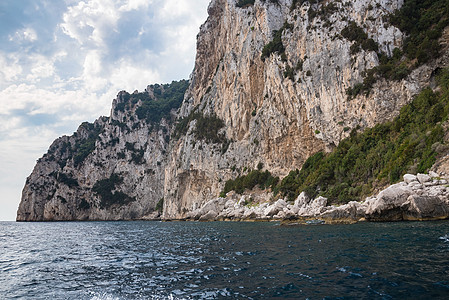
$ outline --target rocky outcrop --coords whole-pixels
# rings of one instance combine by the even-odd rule
[[[213,0],[209,7],[209,17],[199,32],[195,69],[191,77],[191,85],[179,115],[186,117],[193,112],[217,115],[225,124],[221,131],[231,143],[222,154],[223,145],[199,141],[190,131],[173,145],[166,174],[164,218],[184,218],[192,211],[218,196],[225,182],[241,175],[244,168],[255,168],[260,161],[273,175],[283,177],[294,168],[299,168],[311,154],[321,150],[330,150],[343,138],[348,136],[353,128],[364,128],[389,120],[398,114],[400,108],[428,83],[434,69],[449,61],[443,59],[418,68],[402,81],[389,82],[379,79],[369,95],[360,95],[349,101],[345,90],[363,81],[365,71],[379,64],[376,52],[362,50],[356,53],[350,50],[352,43],[340,35],[341,31],[352,21],[359,25],[377,44],[383,52],[391,54],[394,48],[401,46],[404,36],[399,30],[387,22],[385,16],[402,6],[403,1],[391,0],[323,1],[313,4],[307,1],[293,9],[291,0],[267,1],[256,0],[252,6],[236,7],[236,0]],[[271,41],[276,30],[282,30],[281,39],[285,51],[272,53],[262,59],[263,48]]]
[[[208,202],[202,207],[191,212],[187,216],[187,220],[212,221],[218,220],[251,221],[261,221],[280,220],[287,224],[302,222],[323,223],[352,223],[360,221],[389,221],[434,220],[449,218],[449,190],[448,181],[439,177],[434,172],[435,177],[425,174],[412,175],[407,173],[404,177],[404,181],[393,185],[383,190],[373,197],[369,197],[363,202],[352,202],[339,206],[327,206],[327,198],[319,197],[315,199],[310,199],[303,193],[292,203],[288,203],[281,198],[273,203],[263,201],[267,195],[256,200],[249,195],[238,197],[234,192],[226,198],[217,198]]]
[[[407,175],[404,176],[404,182],[393,185],[382,191],[375,197],[369,198],[365,201],[367,208],[365,212],[366,219],[370,221],[385,221],[408,220],[421,220],[444,219],[449,217],[449,194],[448,181],[444,179],[433,178],[425,174],[418,174],[417,176]]]
[[[345,90],[361,82],[367,70],[379,64],[377,53],[371,50],[350,50],[354,43],[340,35],[343,29],[354,22],[387,55],[402,44],[404,35],[384,18],[403,5],[403,0],[377,0],[301,1],[295,8],[290,0],[265,1],[257,0],[252,4],[237,8],[235,0],[212,0],[208,8],[209,16],[198,34],[196,63],[190,81],[181,105],[173,94],[181,88],[177,85],[150,86],[142,93],[120,93],[114,101],[110,117],[102,117],[93,124],[83,124],[74,135],[62,137],[54,142],[46,155],[40,159],[25,185],[17,216],[20,221],[68,220],[171,219],[190,219],[199,220],[316,218],[355,220],[373,206],[352,202],[339,207],[328,207],[324,198],[309,200],[304,195],[292,204],[281,200],[270,204],[271,195],[261,193],[242,198],[235,195],[226,200],[217,197],[226,182],[261,164],[274,175],[282,177],[293,169],[300,168],[307,158],[318,151],[332,149],[355,128],[365,128],[388,120],[397,115],[401,107],[432,80],[436,69],[447,65],[447,54],[416,69],[403,80],[391,82],[380,80],[375,83],[369,95],[360,95],[349,100]],[[395,193],[387,190],[374,207],[393,213],[406,194],[399,192],[414,181],[405,187],[397,186]],[[417,192],[405,207],[415,219],[430,213]],[[283,50],[267,52],[265,47],[273,40],[274,35]],[[379,219],[378,211],[374,210],[366,218]],[[162,105],[159,98],[166,94],[167,105]],[[441,161],[440,166],[444,170],[448,165]],[[253,207],[247,203],[259,203]]]
[[[64,136],[56,140],[50,147],[47,153],[40,159],[26,182],[17,214],[17,221],[97,220],[127,220],[160,218],[160,212],[155,208],[164,196],[164,170],[167,162],[166,158],[168,149],[170,125],[169,120],[163,119],[156,125],[145,119],[137,116],[136,110],[143,105],[141,99],[150,98],[154,88],[150,87],[143,93],[135,93],[131,95],[122,91],[112,105],[111,117],[103,117],[91,124],[84,122],[72,136]]]

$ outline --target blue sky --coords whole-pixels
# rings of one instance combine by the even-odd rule
[[[207,8],[209,0],[21,0],[1,0],[0,6],[0,220],[14,220],[25,179],[31,172],[37,159],[45,153],[53,140],[62,135],[73,133],[82,121],[93,121],[101,115],[109,115],[112,101],[120,90],[143,90],[148,84],[170,82],[174,80],[187,79],[193,69],[195,54],[196,37],[200,25],[207,19]]]

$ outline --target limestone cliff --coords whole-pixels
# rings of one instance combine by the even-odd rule
[[[401,47],[405,37],[401,31],[389,23],[386,17],[404,4],[402,0],[345,0],[323,1],[264,0],[248,1],[244,6],[235,0],[212,0],[208,8],[209,16],[198,34],[196,63],[181,107],[171,106],[172,111],[163,118],[143,114],[157,98],[153,86],[146,89],[144,99],[121,92],[114,101],[110,118],[102,117],[93,124],[83,124],[74,135],[56,140],[27,179],[18,213],[17,220],[95,220],[156,218],[163,202],[162,219],[181,219],[218,196],[226,181],[259,164],[277,176],[285,176],[290,170],[299,168],[310,155],[320,150],[330,150],[354,128],[365,128],[390,119],[418,92],[431,81],[435,69],[447,65],[447,55],[422,65],[399,81],[376,80],[369,94],[359,94],[349,100],[347,90],[362,82],[368,70],[380,64],[376,51],[392,56],[395,48]],[[357,44],[341,34],[349,26],[359,29],[374,46],[356,48]]]
[[[387,15],[401,7],[403,1],[380,0],[376,1],[313,1],[320,3],[310,4],[307,0],[293,8],[291,0],[255,1],[254,5],[236,7],[236,0],[217,0],[210,3],[208,20],[201,28],[198,40],[196,65],[191,78],[191,84],[180,114],[186,116],[193,111],[216,115],[225,122],[224,131],[232,142],[225,154],[220,153],[214,144],[195,143],[195,136],[188,133],[173,146],[166,174],[164,218],[184,218],[186,214],[218,195],[224,181],[237,176],[246,168],[254,168],[260,162],[275,175],[284,176],[291,170],[300,167],[309,155],[322,149],[330,150],[343,138],[349,135],[350,130],[359,126],[363,128],[391,119],[423,86],[427,85],[434,69],[448,61],[446,57],[419,68],[402,81],[378,80],[369,95],[361,95],[349,100],[346,93],[347,89],[362,81],[366,71],[379,64],[377,52],[361,50],[354,54],[351,50],[351,42],[341,36],[342,30],[354,21],[378,46],[382,52],[392,55],[393,49],[401,47],[404,36],[399,30],[385,21]],[[282,53],[273,53],[262,59],[264,47],[271,41],[276,32],[281,32],[282,45],[286,50]]]
[[[165,94],[164,87],[176,88],[179,95],[170,100],[181,102],[183,93],[187,86],[187,81],[174,84],[149,86],[143,93],[134,93],[120,92],[113,104],[110,117],[103,117],[91,124],[84,122],[72,136],[64,136],[56,140],[50,147],[47,153],[38,162],[31,175],[27,178],[17,216],[18,221],[71,220],[111,220],[157,218],[160,210],[158,205],[162,206],[167,152],[169,145],[169,132],[173,117],[170,113],[170,107],[165,107],[155,115],[146,115],[146,105],[156,105],[161,101],[155,93],[163,97]],[[160,118],[165,113],[165,118]]]

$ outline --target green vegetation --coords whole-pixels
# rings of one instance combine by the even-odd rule
[[[133,162],[138,165],[143,164],[145,162],[144,155],[145,151],[144,149],[140,149],[138,150],[134,150],[131,154],[131,162]]]
[[[101,208],[107,208],[115,204],[124,205],[136,200],[130,197],[122,192],[114,191],[117,185],[119,185],[123,182],[123,178],[116,174],[112,174],[109,178],[97,181],[94,185],[92,189],[101,199],[101,203],[100,204]]]
[[[294,79],[294,69],[288,65],[287,65],[285,70],[284,73],[284,77],[289,79],[293,81]]]
[[[184,96],[189,84],[189,80],[182,80],[180,81],[174,81],[170,84],[161,84],[163,85],[156,84],[149,87],[153,92],[155,98],[151,98],[148,92],[136,93],[131,94],[125,93],[122,97],[123,102],[116,105],[115,110],[118,111],[125,111],[125,109],[130,109],[133,105],[137,104],[139,100],[143,103],[136,109],[136,113],[139,119],[152,123],[159,123],[163,118],[170,119],[170,114],[173,109],[179,108],[182,103]]]
[[[220,194],[221,197],[225,197],[227,193],[233,190],[240,194],[242,194],[246,189],[251,190],[257,185],[262,189],[271,188],[275,187],[279,181],[279,177],[273,177],[269,171],[262,172],[259,168],[259,170],[255,170],[251,171],[246,175],[240,176],[233,180],[228,180],[225,184],[224,190]]]
[[[164,212],[163,211],[164,198],[161,198],[156,205],[155,210],[159,212],[160,213]]]
[[[362,49],[366,51],[378,51],[378,45],[373,39],[369,38],[362,28],[357,25],[353,20],[352,22],[341,31],[341,35],[347,39],[355,43],[351,46],[351,54],[356,54]]]
[[[313,19],[318,16],[324,21],[323,26],[329,27],[331,23],[330,23],[328,19],[330,15],[331,15],[335,12],[338,11],[338,7],[335,2],[331,2],[326,5],[321,5],[321,6],[318,10],[314,10],[311,6],[308,11],[308,16],[310,20],[314,20]],[[311,4],[321,3],[325,1],[326,0],[310,0]]]
[[[439,44],[438,40],[442,35],[444,28],[449,25],[449,0],[405,0],[404,5],[393,14],[389,16],[390,23],[398,28],[407,35],[402,49],[396,48],[393,51],[393,55],[389,56],[382,52],[374,49],[378,48],[377,44],[367,40],[359,29],[350,24],[347,31],[341,33],[349,39],[358,41],[351,48],[351,52],[360,48],[359,44],[363,49],[376,51],[379,59],[379,66],[367,71],[363,81],[348,89],[347,92],[349,99],[362,93],[368,94],[376,81],[381,78],[389,80],[400,80],[406,77],[413,69],[430,60],[440,56],[441,45]]]
[[[282,34],[284,30],[289,29],[291,30],[293,27],[293,25],[288,23],[289,22],[285,21],[282,27],[278,30],[274,30],[273,33],[273,37],[271,41],[266,45],[263,47],[261,58],[263,61],[273,53],[277,53],[282,56],[283,54],[285,57],[285,48],[282,42]]]
[[[217,143],[215,144],[225,143],[227,139],[224,134],[219,132],[224,126],[224,122],[215,115],[206,116],[204,115],[198,115],[196,119],[197,120],[196,127],[194,131],[195,137],[199,140],[204,140],[209,143]]]
[[[346,203],[353,200],[360,200],[364,197],[371,194],[376,188],[399,181],[402,175],[408,172],[426,172],[434,163],[438,154],[446,149],[444,138],[445,132],[441,123],[448,120],[449,106],[449,71],[445,69],[439,77],[441,92],[436,93],[429,89],[423,90],[412,102],[401,109],[400,115],[391,122],[380,124],[361,133],[352,130],[350,137],[341,141],[337,148],[330,154],[317,153],[308,159],[300,171],[293,171],[281,181],[276,190],[291,200],[295,198],[304,190],[311,198],[320,195],[328,198],[331,203]]]
[[[292,11],[297,7],[302,5],[303,3],[308,2],[311,4],[315,4],[324,1],[322,0],[293,0],[291,5],[290,10]]]
[[[266,45],[263,47],[261,58],[263,61],[273,53],[283,54],[286,51],[282,42],[282,36],[283,28],[281,28],[281,29],[273,31],[273,37],[271,41]]]
[[[67,203],[67,199],[66,199],[63,197],[59,195],[58,194],[57,199],[59,199],[60,200],[62,204],[66,204]]]
[[[85,210],[90,209],[91,205],[84,199],[81,199],[80,204],[79,202],[78,209],[81,210]]]
[[[88,132],[88,136],[84,139],[76,142],[73,153],[74,165],[76,167],[82,163],[87,157],[91,153],[92,153],[95,148],[95,143],[99,136],[102,130],[101,126],[87,122],[83,122],[80,127],[82,127]]]
[[[236,3],[236,7],[246,7],[252,5],[254,5],[255,1],[256,0],[240,0]]]
[[[449,110],[449,69],[439,71],[438,80],[440,90],[435,92],[428,88],[415,97],[412,102],[401,109],[399,116],[392,121],[367,129],[362,133],[358,133],[355,128],[347,139],[342,140],[334,151],[328,154],[320,152],[310,157],[304,164],[301,170],[293,170],[277,184],[278,179],[272,177],[268,171],[252,171],[246,175],[227,181],[221,196],[232,190],[241,193],[246,189],[251,189],[258,184],[263,188],[271,187],[275,195],[279,194],[291,200],[295,199],[301,192],[305,192],[309,197],[316,197],[320,195],[328,198],[330,203],[341,204],[351,201],[358,201],[371,194],[377,189],[399,181],[405,173],[427,172],[430,167],[435,163],[437,156],[445,153],[449,148],[444,138],[447,133]]]
[[[79,186],[79,184],[77,180],[70,175],[63,173],[58,173],[57,178],[58,182],[62,183],[66,185],[71,188]]]
[[[144,155],[145,153],[145,149],[142,148],[136,149],[135,146],[136,143],[132,143],[126,142],[125,145],[125,149],[131,152],[131,158],[129,162],[132,162],[138,165],[145,163]],[[120,155],[117,156],[120,158],[125,158],[125,154],[124,153]]]
[[[442,36],[443,29],[449,25],[449,0],[405,0],[403,7],[390,17],[390,22],[408,35],[404,43],[404,53],[409,60],[417,59],[418,65],[426,62],[431,59],[437,58],[440,54],[441,47],[437,40]]]
[[[190,122],[196,120],[196,125],[193,131],[194,136],[198,140],[205,140],[207,143],[222,144],[222,153],[226,152],[230,144],[230,142],[226,137],[225,133],[220,133],[220,131],[224,126],[224,122],[219,118],[215,115],[204,115],[201,113],[193,112],[186,117],[179,119],[177,123],[173,134],[175,139],[179,138],[183,135],[187,134]]]

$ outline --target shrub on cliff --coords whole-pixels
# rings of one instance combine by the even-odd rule
[[[377,79],[382,78],[389,80],[401,80],[410,74],[411,70],[428,61],[439,57],[441,48],[439,41],[444,29],[449,25],[449,0],[443,0],[423,1],[419,0],[405,0],[402,7],[389,16],[390,23],[398,28],[407,35],[402,48],[395,48],[391,57],[381,51],[378,51],[374,41],[364,40],[364,34],[351,23],[342,31],[342,35],[351,40],[356,41],[351,49],[355,51],[359,48],[359,43],[363,49],[376,51],[379,58],[379,66],[368,71],[363,82],[347,90],[347,93],[350,98],[362,93],[369,93],[374,83]]]
[[[331,203],[344,203],[354,200],[359,200],[373,193],[376,188],[397,182],[406,172],[426,172],[434,163],[438,154],[440,146],[445,144],[444,137],[446,132],[441,123],[448,121],[449,107],[449,70],[443,70],[439,76],[440,92],[435,92],[428,88],[423,90],[412,102],[401,109],[399,116],[392,121],[367,129],[363,133],[351,132],[350,137],[341,141],[337,148],[329,154],[317,153],[308,159],[301,170],[293,171],[281,181],[275,190],[293,200],[304,190],[311,198],[319,195],[329,198]]]
[[[222,195],[232,190],[241,193],[246,189],[253,189],[258,183],[262,189],[271,187],[275,195],[279,194],[293,201],[302,191],[310,197],[324,196],[328,198],[330,204],[340,204],[352,201],[358,201],[371,194],[377,189],[396,182],[407,172],[426,172],[435,162],[437,156],[448,150],[444,138],[447,133],[449,109],[449,69],[441,71],[438,80],[440,91],[435,92],[428,88],[415,97],[412,102],[401,109],[399,116],[390,122],[379,124],[360,133],[353,130],[348,138],[341,141],[334,151],[328,154],[320,152],[308,158],[300,170],[293,170],[277,184],[278,179],[273,178],[269,172],[253,171],[248,174],[226,182]]]
[[[271,41],[266,45],[263,48],[261,58],[263,60],[268,57],[273,53],[276,53],[281,54],[285,52],[285,50],[284,46],[282,42],[282,36],[283,28],[279,29],[281,30],[277,30],[273,31],[273,37]]]
[[[78,181],[70,175],[68,174],[63,173],[59,173],[58,172],[57,177],[58,182],[62,183],[66,185],[71,188],[76,187],[80,186],[79,185]]]
[[[246,189],[251,190],[258,185],[262,189],[270,188],[274,188],[277,184],[280,179],[277,177],[273,177],[269,171],[262,172],[261,170],[253,170],[246,175],[240,176],[233,180],[228,180],[225,184],[225,186],[220,196],[225,196],[229,192],[233,190],[240,194],[242,194]]]
[[[222,153],[226,152],[229,146],[231,141],[228,140],[223,132],[220,132],[225,125],[223,121],[214,114],[210,115],[205,115],[201,113],[196,112],[192,112],[186,117],[182,118],[177,121],[173,135],[174,138],[177,139],[186,134],[188,130],[190,122],[196,120],[196,125],[192,132],[197,140],[203,140],[208,143],[221,144],[222,146]]]
[[[124,193],[116,190],[117,185],[119,185],[123,182],[123,178],[116,174],[110,174],[112,175],[108,178],[97,181],[94,185],[92,189],[94,193],[95,193],[99,196],[101,200],[100,204],[101,208],[107,208],[113,205],[124,205],[135,200],[134,198],[130,197]]]
[[[240,0],[236,3],[236,7],[246,7],[252,5],[254,5],[255,1],[256,0]]]
[[[409,60],[417,59],[419,64],[425,63],[429,60],[439,56],[441,47],[438,40],[441,36],[443,31],[449,24],[449,1],[445,0],[421,1],[423,0],[406,0],[400,10],[391,16],[390,22],[408,35],[404,43],[404,52]]]
[[[115,106],[115,111],[120,111],[124,112],[125,110],[130,109],[140,101],[141,101],[141,105],[136,109],[136,113],[139,119],[154,123],[159,123],[163,118],[170,119],[170,114],[173,109],[179,108],[183,100],[185,92],[188,88],[189,82],[188,80],[183,80],[179,81],[173,81],[169,84],[158,84],[150,85],[149,88],[155,97],[151,97],[148,92],[135,93],[131,94],[125,92],[121,97],[123,102],[119,103]]]
[[[276,53],[280,55],[285,54],[285,48],[282,41],[282,35],[284,30],[289,29],[291,30],[293,27],[293,25],[288,23],[289,22],[285,21],[282,27],[278,30],[274,30],[273,32],[273,36],[271,41],[263,47],[262,52],[261,58],[263,61],[273,53]]]
[[[189,84],[189,81],[185,80],[177,81],[179,82],[174,81],[170,84],[160,85],[154,85],[149,87],[153,89],[154,95],[156,99],[154,100],[149,98],[142,102],[141,106],[137,108],[136,113],[139,119],[145,119],[149,122],[155,123],[159,123],[163,118],[170,119],[170,114],[173,109],[179,108],[182,103],[184,96]],[[131,100],[133,97],[131,95]]]
[[[91,153],[92,153],[95,148],[96,139],[97,140],[102,129],[99,125],[86,122],[81,124],[81,127],[88,131],[88,137],[77,141],[74,148],[73,153],[72,152],[75,167],[81,164],[87,157]]]
[[[164,198],[161,198],[156,205],[155,210],[156,211],[158,211],[160,213],[164,212],[163,211]]]

